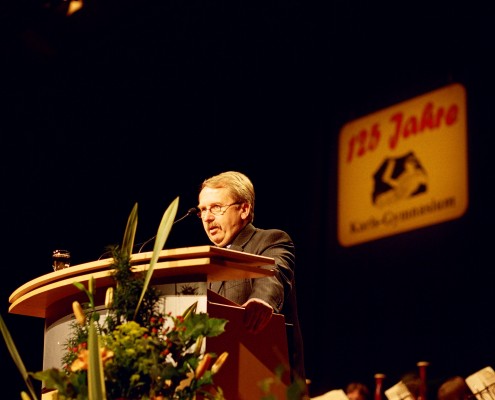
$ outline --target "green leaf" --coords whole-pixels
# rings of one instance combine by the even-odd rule
[[[54,389],[59,391],[59,393],[66,393],[67,387],[69,384],[67,381],[67,375],[64,370],[59,370],[56,368],[50,368],[45,370],[36,372],[30,372],[29,374],[35,379],[43,382],[44,386],[49,389]],[[86,384],[86,375],[84,375],[84,384]]]
[[[88,296],[90,301],[90,305],[93,310],[94,310],[95,306],[94,297],[96,291],[94,277],[92,274],[91,276],[88,283],[88,292],[89,292]]]
[[[92,275],[88,283],[88,290],[82,283],[78,282],[73,282],[73,285],[81,291],[85,293],[87,295],[91,309],[95,307],[94,300],[94,294],[95,290],[94,285],[94,278]]]
[[[129,258],[131,257],[134,245],[135,233],[136,233],[138,217],[137,213],[138,209],[138,205],[136,202],[128,218],[123,240],[122,244],[122,248],[123,254],[127,255]]]
[[[33,399],[37,400],[37,396],[31,381],[30,381],[28,373],[22,360],[18,352],[14,342],[6,325],[0,313],[0,329],[1,331],[9,352],[13,360],[21,374],[28,388]]]
[[[92,321],[89,326],[88,343],[89,358],[88,367],[88,396],[89,400],[101,400],[106,399],[105,385],[104,380],[102,360],[101,359],[99,349],[99,340],[95,326]]]
[[[135,319],[145,294],[147,290],[153,273],[154,267],[165,244],[173,225],[175,217],[177,213],[179,201],[179,197],[176,197],[168,207],[165,212],[160,223],[157,233],[154,245],[153,252],[149,267],[146,273],[143,289],[134,314],[134,319]]]
[[[188,319],[189,316],[196,313],[197,309],[197,305],[198,303],[197,301],[192,304],[182,313],[182,318],[183,316],[184,320]]]
[[[73,285],[77,288],[82,291],[87,292],[87,291],[84,285],[79,282],[73,282]]]

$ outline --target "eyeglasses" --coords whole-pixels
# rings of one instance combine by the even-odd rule
[[[204,218],[203,217],[208,211],[213,214],[213,215],[218,216],[225,214],[225,213],[229,207],[234,205],[243,204],[240,202],[236,202],[226,205],[214,205],[207,208],[202,209],[197,212],[197,216],[200,218]]]

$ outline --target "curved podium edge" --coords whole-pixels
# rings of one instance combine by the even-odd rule
[[[165,260],[176,259],[181,260],[187,257],[188,259],[201,257],[216,256],[221,256],[227,260],[238,262],[254,266],[269,265],[274,265],[274,259],[271,258],[213,246],[208,245],[204,246],[187,247],[172,249],[165,249],[161,251],[158,260]],[[36,288],[43,286],[56,281],[61,281],[70,277],[93,271],[108,270],[111,266],[113,262],[113,258],[106,258],[72,266],[61,270],[48,273],[27,282],[14,291],[9,298],[9,303],[13,303],[22,296]],[[153,252],[133,253],[131,259],[131,265],[142,265],[151,259]]]
[[[255,278],[259,277],[274,276],[274,270],[262,268],[260,265],[256,267],[252,265],[227,261],[222,258],[212,257],[214,258],[195,258],[162,262],[155,265],[152,279],[152,283],[172,282],[189,277],[193,279],[201,275],[205,281],[214,281]],[[45,318],[52,313],[51,307],[65,299],[70,299],[81,292],[74,286],[75,282],[86,283],[93,277],[96,288],[105,288],[113,284],[112,270],[96,271],[56,281],[51,281],[41,286],[37,286],[17,297],[11,304],[9,308],[10,313],[36,317]],[[133,266],[136,272],[145,269],[149,264]]]

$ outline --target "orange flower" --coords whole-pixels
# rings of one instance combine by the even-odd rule
[[[78,322],[81,326],[84,326],[86,321],[86,316],[82,307],[78,301],[74,301],[72,304],[73,311],[76,318]]]
[[[196,369],[195,373],[196,379],[199,379],[208,369],[210,365],[212,358],[210,354],[206,353],[202,359],[200,361]]]
[[[191,372],[189,372],[185,375],[187,375],[187,378],[180,381],[180,384],[177,386],[176,391],[184,390],[185,388],[190,386],[191,382],[194,377],[194,374]]]
[[[77,359],[72,363],[70,367],[71,371],[75,372],[79,370],[88,370],[89,352],[87,349],[82,349],[79,353]],[[100,348],[100,356],[104,364],[108,359],[113,357],[114,353],[106,348]]]
[[[228,356],[228,352],[223,352],[218,358],[213,365],[211,369],[211,371],[212,375],[216,374],[220,369],[226,360]]]

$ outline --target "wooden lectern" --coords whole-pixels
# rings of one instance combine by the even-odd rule
[[[222,389],[227,400],[243,400],[260,399],[263,394],[258,385],[264,380],[273,377],[278,366],[289,366],[288,347],[284,316],[276,313],[267,328],[258,335],[247,334],[242,325],[244,308],[207,289],[208,282],[273,276],[274,271],[265,267],[274,264],[274,260],[270,258],[212,246],[197,246],[162,250],[155,266],[151,283],[163,293],[164,309],[178,315],[194,302],[198,302],[198,311],[207,313],[212,317],[225,319],[229,321],[223,334],[214,338],[207,338],[206,351],[219,355],[226,350],[229,354],[227,360],[214,380]],[[96,289],[95,300],[103,314],[106,289],[114,284],[110,268],[113,260],[108,258],[74,266],[47,274],[26,283],[13,292],[9,299],[9,313],[45,318],[45,328],[43,369],[60,366],[63,349],[73,319],[72,302],[76,300],[83,302],[87,301],[86,295],[74,286],[74,282],[85,284],[93,277]],[[132,254],[131,267],[137,271],[148,267],[153,252]],[[287,372],[281,385],[273,386],[273,394],[280,398],[285,398],[290,379]]]

